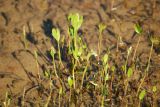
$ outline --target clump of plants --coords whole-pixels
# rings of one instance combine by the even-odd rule
[[[124,106],[128,107],[136,105],[141,106],[141,104],[147,95],[147,91],[143,85],[148,75],[151,59],[153,48],[154,43],[155,44],[156,40],[151,37],[151,43],[152,43],[149,55],[148,63],[146,65],[145,69],[136,68],[137,62],[136,60],[137,50],[139,46],[143,30],[139,24],[135,24],[134,28],[139,37],[137,44],[135,48],[129,46],[124,53],[125,55],[123,60],[119,59],[123,64],[119,66],[115,61],[113,53],[111,51],[111,47],[106,45],[106,50],[102,51],[102,43],[103,31],[108,28],[105,24],[101,23],[98,26],[99,33],[98,40],[99,41],[97,45],[98,53],[93,50],[88,48],[86,43],[84,42],[83,37],[85,35],[79,36],[78,32],[83,24],[83,16],[77,13],[72,13],[68,15],[68,34],[63,38],[69,38],[63,41],[60,29],[56,28],[52,28],[52,35],[53,39],[55,39],[57,46],[52,46],[49,52],[51,57],[51,63],[52,69],[50,70],[46,69],[42,74],[39,70],[38,60],[37,59],[38,55],[35,50],[35,56],[37,67],[37,72],[39,81],[40,79],[39,85],[44,85],[44,81],[49,81],[49,87],[42,89],[46,91],[46,97],[43,101],[42,105],[46,107],[53,106],[88,106],[99,106],[103,107],[110,106]],[[132,78],[137,69],[143,71],[138,81]],[[7,97],[5,101],[5,106],[9,105],[10,99],[8,101]],[[63,57],[67,57],[67,60],[63,60]],[[136,81],[136,84],[133,90],[133,85]],[[156,90],[155,86],[153,90],[155,94]],[[59,83],[56,87],[55,81]],[[23,105],[26,104],[23,99]],[[117,47],[118,51],[116,52],[121,52]],[[26,42],[24,42],[25,46],[26,48]],[[43,92],[40,94],[44,94]],[[25,93],[23,97],[25,97]],[[58,56],[58,58],[55,57]]]

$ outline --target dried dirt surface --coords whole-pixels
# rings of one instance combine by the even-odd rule
[[[0,102],[0,106],[3,106],[3,102],[5,101],[5,96],[7,91],[11,96],[11,106],[21,105],[21,101],[22,101],[25,89],[25,106],[42,106],[38,103],[44,103],[45,96],[38,93],[37,89],[39,81],[37,81],[37,71],[39,70],[42,75],[45,68],[50,68],[50,61],[48,57],[47,58],[47,53],[52,45],[55,44],[51,36],[51,29],[54,27],[58,27],[61,31],[61,36],[65,38],[66,34],[67,36],[68,26],[67,18],[68,14],[76,12],[84,16],[84,21],[80,30],[79,33],[86,42],[90,49],[97,51],[98,38],[98,24],[103,23],[107,25],[107,27],[103,33],[103,47],[104,51],[107,47],[112,47],[116,46],[117,42],[117,37],[121,36],[124,43],[124,47],[123,45],[121,54],[122,58],[124,54],[123,50],[125,50],[132,46],[134,50],[138,40],[138,37],[134,30],[134,24],[138,22],[140,23],[143,29],[143,32],[137,52],[137,54],[142,64],[147,62],[151,46],[150,42],[148,38],[151,34],[156,36],[160,39],[160,1],[158,0],[89,0],[0,0]],[[149,93],[151,93],[153,86],[157,86],[156,98],[155,99],[157,104],[153,104],[160,107],[160,54],[160,43],[154,49],[152,54],[150,71],[149,76],[145,81],[143,88],[147,89]],[[94,98],[89,97],[86,94],[86,103],[84,103],[80,106],[97,106],[98,104]],[[25,28],[27,35],[27,51],[24,46],[23,32]],[[36,60],[34,54],[36,50],[38,53],[38,58],[39,68],[38,70]],[[116,54],[116,50],[114,47],[111,51],[111,54]],[[48,87],[48,81],[45,81],[43,87]],[[116,63],[121,65],[122,62],[119,59]],[[64,100],[61,105],[65,105],[66,103]],[[112,106],[119,107],[118,103]],[[153,101],[150,99],[145,99],[148,101]],[[148,94],[146,95],[150,98],[150,94]],[[59,84],[60,83],[56,83],[58,88]],[[149,106],[143,106],[146,107],[151,107]],[[135,75],[134,79],[135,77],[139,75]]]

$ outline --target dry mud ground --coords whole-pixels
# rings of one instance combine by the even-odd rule
[[[102,22],[108,26],[103,33],[103,49],[106,49],[107,46],[115,46],[117,41],[116,36],[118,35],[122,37],[122,39],[126,44],[125,49],[129,48],[130,46],[135,47],[139,37],[135,35],[134,28],[134,24],[138,22],[142,25],[144,32],[138,49],[137,54],[141,54],[140,59],[142,63],[147,62],[151,45],[148,39],[149,34],[153,34],[160,38],[160,0],[114,0],[114,3],[110,0],[43,0],[0,0],[0,102],[0,106],[2,106],[4,101],[6,92],[10,93],[12,98],[11,107],[18,105],[21,99],[23,94],[24,88],[29,91],[25,97],[25,102],[26,106],[30,106],[38,103],[38,95],[35,90],[36,84],[33,84],[33,80],[36,83],[37,65],[34,56],[34,51],[36,50],[40,53],[38,57],[38,61],[40,66],[40,72],[44,71],[42,68],[48,67],[46,59],[46,53],[52,45],[51,36],[51,30],[53,27],[57,27],[61,30],[62,36],[67,35],[67,28],[68,24],[67,19],[67,15],[72,12],[77,12],[84,16],[84,22],[82,25],[80,33],[83,37],[90,49],[97,51],[98,35],[98,30],[97,25]],[[145,88],[149,90],[155,85],[157,86],[156,101],[155,106],[160,106],[160,65],[159,44],[154,50],[152,54],[150,71],[150,75],[145,82]],[[23,32],[24,26],[27,33],[27,41],[28,51],[25,51],[24,47],[23,38]],[[111,54],[115,54],[114,49]],[[93,102],[91,106],[96,106]]]

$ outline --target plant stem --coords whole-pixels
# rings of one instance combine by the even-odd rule
[[[101,53],[101,47],[102,37],[102,33],[100,32],[99,37],[98,41],[99,39],[98,46],[98,61],[101,59],[99,58]]]
[[[101,107],[104,107],[104,96],[102,96]]]
[[[52,90],[51,88],[50,93],[48,97],[47,102],[45,105],[45,107],[49,107],[48,106],[51,98]]]
[[[83,84],[85,75],[89,64],[87,60],[87,64],[83,72],[82,80],[81,85],[81,90],[83,88]]]
[[[132,61],[134,61],[136,55],[137,49],[139,45],[141,37],[139,34],[139,37],[138,42],[135,48],[135,50],[133,56]]]
[[[60,101],[61,97],[60,93],[59,95],[59,107],[61,107]]]
[[[77,65],[77,61],[76,59],[72,70],[73,82],[73,86],[75,90],[75,68]]]
[[[147,75],[148,77],[148,72],[149,70],[151,57],[153,49],[153,41],[152,43],[149,56],[147,68],[146,67],[145,72],[144,77],[143,77],[141,82],[138,88],[137,93],[137,97],[139,92],[139,91],[142,85],[143,84],[146,77]]]
[[[58,41],[58,54],[61,65],[63,65],[61,57],[60,46]]]
[[[54,69],[56,77],[59,78],[59,76],[58,76],[55,63],[54,59],[53,57],[53,62],[52,62],[54,66]]]

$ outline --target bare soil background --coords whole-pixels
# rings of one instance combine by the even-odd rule
[[[68,35],[67,32],[68,24],[67,19],[67,15],[73,12],[77,12],[84,16],[84,22],[82,25],[80,33],[83,37],[90,49],[97,51],[98,35],[98,24],[102,22],[106,24],[107,26],[106,30],[103,33],[103,49],[106,49],[106,47],[116,45],[117,39],[117,35],[121,36],[123,40],[126,44],[124,48],[126,49],[131,46],[135,48],[138,38],[135,34],[134,29],[134,24],[139,21],[142,26],[144,31],[137,53],[137,54],[141,54],[140,58],[141,62],[146,63],[148,58],[151,45],[148,39],[149,32],[160,38],[160,0],[156,0],[156,5],[154,4],[154,0],[114,0],[114,3],[110,0],[44,0],[0,0],[0,102],[5,102],[4,101],[7,90],[12,96],[12,106],[17,105],[20,99],[23,94],[24,88],[29,91],[26,96],[26,102],[30,103],[38,101],[38,93],[34,89],[37,85],[32,82],[36,81],[37,67],[34,56],[34,51],[37,50],[41,53],[38,58],[38,60],[40,67],[40,72],[42,72],[44,67],[48,67],[45,59],[46,58],[46,52],[49,51],[54,41],[51,41],[51,30],[53,27],[57,27],[61,30],[62,36]],[[154,50],[151,61],[150,76],[145,82],[145,86],[147,89],[151,89],[153,85],[156,85],[158,90],[156,97],[157,102],[156,106],[160,106],[160,54],[159,44]],[[27,41],[28,51],[25,51],[23,41],[23,29],[24,25],[27,33]],[[112,54],[115,54],[115,50],[113,48]],[[1,107],[4,103],[0,103]],[[33,90],[29,90],[29,89],[33,88]],[[120,60],[118,63],[121,64]]]

